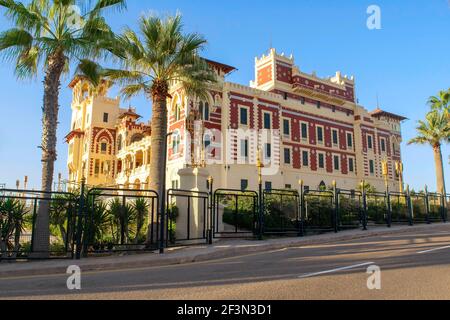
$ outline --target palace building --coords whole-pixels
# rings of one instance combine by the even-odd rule
[[[192,165],[191,160],[203,163],[207,171],[214,179],[214,188],[258,190],[258,180],[255,159],[263,157],[267,169],[262,180],[266,189],[298,188],[298,181],[303,179],[305,187],[312,189],[331,185],[334,180],[340,188],[352,190],[365,180],[379,190],[384,190],[386,178],[391,190],[401,190],[402,179],[401,150],[401,123],[406,118],[377,108],[373,113],[359,105],[355,96],[355,83],[353,77],[343,76],[339,71],[331,78],[320,78],[315,74],[304,73],[294,63],[294,58],[278,53],[272,48],[268,54],[255,59],[255,80],[246,86],[226,81],[226,76],[236,69],[228,65],[207,60],[217,74],[218,82],[208,88],[208,97],[202,101],[186,95],[180,84],[173,83],[171,87],[171,98],[168,102],[169,127],[167,175],[167,187],[180,188],[179,170]],[[106,81],[95,91],[83,77],[76,77],[70,84],[73,94],[71,131],[66,138],[69,148],[68,165],[70,182],[79,183],[84,176],[88,185],[119,186],[126,188],[141,189],[148,188],[149,179],[151,146],[151,122],[141,122],[140,117],[133,108],[121,108],[120,99],[107,97],[109,86]],[[195,140],[200,133],[201,157],[197,151]],[[270,139],[263,139],[261,130],[269,132]]]

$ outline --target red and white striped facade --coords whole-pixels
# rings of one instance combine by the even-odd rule
[[[374,112],[369,112],[356,102],[354,79],[342,76],[338,71],[335,77],[324,79],[302,72],[294,64],[294,58],[278,54],[273,48],[268,55],[255,60],[255,80],[248,86],[226,82],[224,76],[235,69],[219,63],[211,62],[220,75],[218,84],[211,88],[208,100],[202,101],[203,107],[207,102],[209,106],[209,117],[200,116],[205,133],[212,129],[222,131],[221,141],[213,141],[220,145],[207,155],[208,160],[217,160],[218,164],[211,164],[206,167],[214,179],[215,187],[237,189],[247,182],[249,189],[257,190],[257,169],[253,160],[246,164],[236,164],[237,156],[242,153],[237,130],[260,130],[265,128],[264,117],[270,117],[270,130],[280,130],[279,136],[280,144],[271,148],[272,156],[280,166],[278,172],[263,176],[264,184],[276,189],[289,187],[296,188],[299,180],[303,180],[305,185],[315,190],[320,184],[330,185],[334,179],[341,188],[354,189],[364,179],[379,190],[384,190],[384,177],[382,173],[382,161],[387,159],[389,171],[388,179],[390,188],[397,191],[400,187],[394,164],[401,161],[401,123],[405,118],[378,109]],[[173,99],[170,103],[170,132],[181,132],[181,142],[185,139],[184,133],[189,113],[201,112],[199,105],[200,101],[184,96],[182,87],[173,86]],[[172,148],[173,144],[169,143],[168,183],[177,186],[177,171],[185,165],[186,149],[179,148],[176,154]],[[264,144],[260,139],[248,146],[248,157],[255,160],[259,148],[264,149]],[[241,109],[245,109],[248,116],[247,124],[242,124],[240,120]],[[181,108],[182,115],[176,122],[174,116],[177,108]],[[318,141],[318,130],[322,130],[323,142]],[[285,161],[285,148],[289,150],[289,161]],[[288,124],[288,134],[284,134],[286,120]],[[302,137],[302,131],[307,127],[306,137]]]
[[[406,118],[378,109],[371,113],[356,102],[354,79],[342,75],[338,72],[332,78],[320,78],[313,74],[302,73],[294,63],[294,58],[278,54],[273,48],[268,54],[255,59],[255,80],[248,86],[227,82],[225,78],[234,68],[224,64],[208,61],[218,74],[218,82],[208,88],[208,97],[202,101],[185,95],[182,85],[173,84],[171,88],[172,99],[168,100],[169,131],[174,134],[169,138],[167,178],[167,187],[180,187],[178,171],[190,165],[191,153],[198,154],[193,148],[194,119],[197,127],[201,128],[200,137],[208,136],[210,141],[206,156],[206,168],[213,178],[215,188],[240,189],[245,186],[252,191],[257,189],[258,180],[255,162],[259,148],[266,157],[267,146],[258,130],[267,129],[271,132],[270,155],[272,159],[266,169],[263,179],[265,186],[278,189],[297,188],[299,180],[303,180],[305,186],[315,190],[319,185],[330,185],[334,179],[340,188],[353,189],[364,179],[379,190],[384,190],[384,178],[382,174],[382,161],[387,160],[389,170],[388,181],[391,189],[397,190],[401,187],[394,165],[401,162],[401,122]],[[145,187],[148,183],[151,146],[151,126],[138,122],[139,117],[132,110],[120,109],[118,100],[96,97],[87,102],[76,102],[83,89],[81,80],[73,83],[74,95],[72,132],[67,136],[69,147],[69,166],[72,180],[80,180],[82,163],[90,184],[101,184],[105,181],[110,184],[131,185]],[[242,137],[242,132],[255,137],[245,146],[246,136]],[[110,119],[105,123],[100,120],[108,111]],[[107,161],[107,173],[97,167],[105,168],[103,161]],[[239,156],[244,154],[248,157],[242,161]],[[90,146],[82,151],[84,143]],[[107,142],[106,150],[100,146]]]

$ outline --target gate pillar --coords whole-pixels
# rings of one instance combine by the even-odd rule
[[[208,203],[205,204],[201,198],[193,197],[192,198],[186,197],[176,197],[175,200],[176,205],[179,209],[180,215],[177,220],[177,227],[176,236],[178,239],[193,238],[201,237],[203,234],[206,221],[204,221],[204,213],[207,209]],[[208,185],[209,172],[204,168],[185,168],[178,171],[178,175],[180,176],[180,189],[198,192],[209,192]]]

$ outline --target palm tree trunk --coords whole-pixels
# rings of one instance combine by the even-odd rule
[[[438,145],[433,147],[434,153],[436,171],[437,183],[437,192],[442,194],[446,194],[445,181],[444,176],[443,159],[442,154],[441,147],[442,146]]]
[[[42,126],[42,160],[42,191],[51,192],[52,190],[54,167],[54,163],[57,157],[56,152],[56,147],[57,139],[56,134],[58,121],[59,101],[60,79],[65,63],[65,58],[62,52],[58,51],[48,59],[44,82],[44,96]],[[48,257],[49,253],[50,238],[49,223],[49,201],[41,200],[39,206],[36,218],[35,229],[33,232],[33,256],[43,258]]]
[[[166,168],[164,161],[165,155],[167,151],[167,127],[168,123],[167,114],[167,95],[165,93],[157,95],[153,95],[152,122],[151,125],[151,148],[150,171],[149,185],[151,190],[157,191],[160,198],[159,201],[166,201],[163,198],[163,181]],[[147,238],[147,242],[150,243],[151,239],[151,228],[155,228],[154,231],[156,235],[157,224],[155,223],[149,226]],[[153,214],[155,218],[157,216],[158,208],[155,208]],[[157,222],[157,219],[152,220]]]

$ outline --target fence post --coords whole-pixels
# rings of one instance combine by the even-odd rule
[[[333,212],[333,217],[334,229],[335,233],[338,233],[339,231],[339,223],[338,219],[339,213],[339,197],[337,188],[337,184],[335,180],[332,182],[333,190],[334,205]]]
[[[304,186],[304,182],[303,180],[299,180],[300,189],[299,194],[299,236],[302,237],[304,236],[303,211],[303,196]]]
[[[83,177],[81,180],[80,197],[79,201],[78,214],[78,219],[76,229],[76,253],[75,258],[79,261],[81,257],[82,243],[83,219],[83,215],[85,204],[85,187],[86,179]]]
[[[362,201],[363,209],[362,207],[363,215],[363,230],[366,231],[367,231],[367,219],[368,221],[367,214],[368,216],[367,209],[367,195],[363,182],[362,192],[363,190],[362,197]]]
[[[410,193],[410,189],[409,185],[407,185],[406,192],[406,203],[409,215],[409,226],[413,226],[413,211],[412,206]]]
[[[446,194],[442,194],[441,197],[441,213],[443,222],[446,223],[447,221],[447,201]]]
[[[387,218],[387,222],[388,228],[391,228],[392,226],[392,218],[391,201],[391,197],[390,192],[386,192],[386,202]]]
[[[207,238],[208,244],[212,245],[213,243],[213,237],[214,229],[213,225],[214,205],[213,185],[214,180],[212,176],[209,176],[208,180],[209,192],[209,199],[210,203],[209,208],[210,213],[209,216],[208,233]]]
[[[429,196],[428,187],[429,186],[425,185],[425,208],[426,220],[427,224],[431,224],[430,217],[430,209]]]

